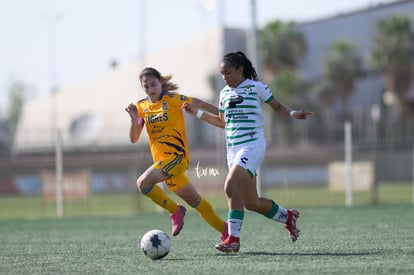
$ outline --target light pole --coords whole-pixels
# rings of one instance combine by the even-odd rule
[[[248,52],[251,60],[259,76],[261,73],[261,69],[259,52],[258,48],[257,29],[257,1],[255,0],[250,0],[250,16],[251,20],[250,31],[248,42]]]
[[[146,46],[146,13],[147,15],[146,6],[146,0],[142,0],[140,1],[139,12],[139,20],[138,27],[139,25],[138,42],[138,53],[139,57],[138,58],[140,62],[142,62],[143,63],[139,65],[143,68],[146,64],[146,53],[147,55]]]
[[[52,16],[44,15],[43,19],[46,23],[48,28],[49,48],[50,91],[51,113],[51,133],[52,141],[55,140],[55,164],[56,186],[56,199],[57,213],[58,217],[64,217],[63,199],[64,194],[63,175],[61,133],[58,124],[58,116],[57,112],[58,108],[57,103],[57,69],[56,46],[56,24],[63,18],[63,14],[60,12]]]
[[[250,0],[250,15],[251,21],[250,30],[247,47],[248,53],[257,73],[260,78],[261,70],[260,58],[259,54],[257,34],[257,0]],[[262,172],[262,168],[259,168],[257,172],[257,187],[259,196],[263,195],[263,190],[261,178]]]
[[[55,133],[57,129],[57,111],[56,100],[57,86],[57,69],[56,46],[56,26],[59,21],[63,18],[63,14],[60,12],[53,15],[43,15],[42,18],[46,24],[48,29],[48,47],[49,69],[49,87],[51,102],[51,121],[50,119],[51,125],[51,140],[53,141],[55,137]]]

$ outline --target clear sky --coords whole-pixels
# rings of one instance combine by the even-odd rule
[[[222,24],[229,27],[248,27],[250,23],[250,0],[36,0],[0,0],[0,116],[4,114],[7,103],[9,85],[14,81],[21,81],[30,88],[29,99],[47,95],[54,78],[59,87],[75,86],[107,71],[112,60],[116,60],[120,65],[134,62],[143,53],[150,54],[186,39]],[[396,2],[391,0],[257,0],[257,12],[258,26],[261,27],[272,20],[279,19],[288,21],[305,22],[363,8],[381,3]],[[56,50],[54,54],[50,54],[52,49]],[[49,45],[54,40],[54,46]]]

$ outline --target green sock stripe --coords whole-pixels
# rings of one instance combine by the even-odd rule
[[[279,209],[279,205],[277,204],[272,200],[272,207],[270,211],[266,214],[265,215],[266,217],[271,219],[272,218],[275,216]]]
[[[228,213],[228,219],[236,219],[243,220],[244,216],[244,211],[234,210],[230,210]]]

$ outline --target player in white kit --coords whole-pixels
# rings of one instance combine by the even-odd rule
[[[267,103],[277,113],[297,119],[306,119],[313,112],[295,111],[284,105],[274,98],[272,92],[267,85],[259,81],[255,70],[250,61],[243,52],[233,52],[225,55],[220,65],[220,71],[227,85],[220,91],[219,115],[204,112],[187,103],[182,106],[184,110],[211,124],[225,129],[226,135],[227,159],[229,172],[226,178],[224,189],[226,194],[229,209],[228,216],[228,238],[214,247],[223,252],[238,252],[240,248],[240,236],[244,215],[244,208],[261,214],[270,219],[283,223],[288,232],[290,237],[293,242],[297,240],[300,230],[295,226],[300,213],[294,209],[286,209],[270,199],[258,196],[256,184],[257,172],[264,158],[266,149],[266,141],[264,135],[264,122],[263,103]]]

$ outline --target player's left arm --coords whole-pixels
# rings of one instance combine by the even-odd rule
[[[277,100],[277,99],[273,98],[271,100],[267,102],[274,111],[285,116],[292,117],[296,119],[307,119],[308,115],[313,115],[313,112],[311,112],[300,110],[296,111],[285,105],[281,103]]]

